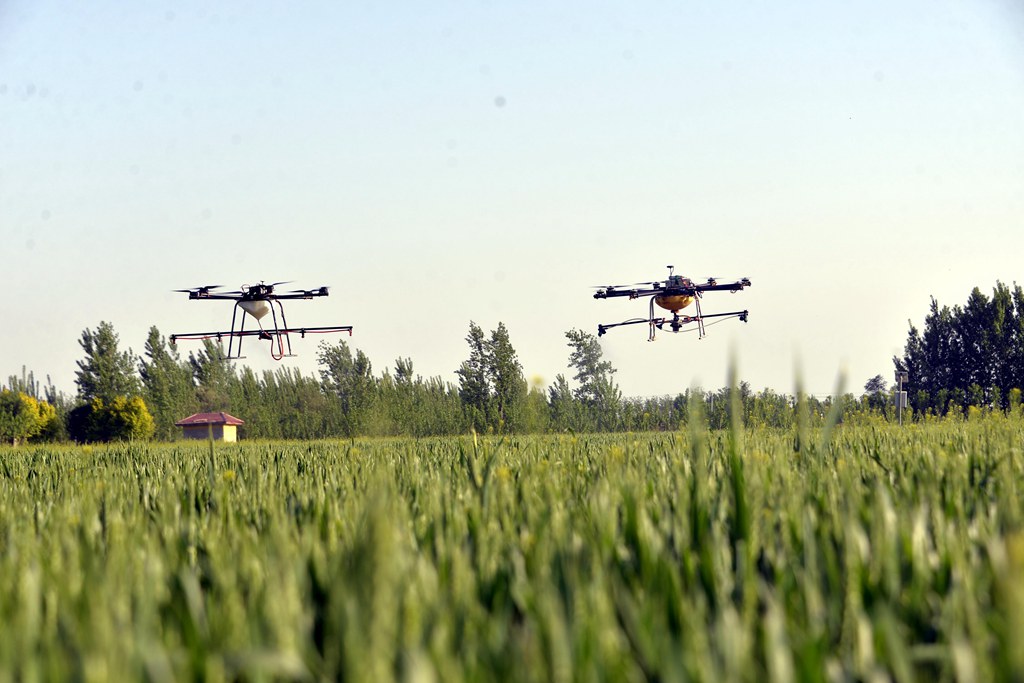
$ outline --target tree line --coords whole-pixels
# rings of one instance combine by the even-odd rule
[[[141,358],[119,348],[119,338],[110,322],[101,322],[96,329],[85,329],[79,341],[84,357],[77,362],[75,396],[67,397],[50,385],[43,387],[28,373],[10,379],[0,394],[0,438],[9,443],[30,440],[70,440],[81,442],[154,438],[171,441],[180,435],[174,423],[195,412],[230,412],[246,421],[240,430],[244,438],[297,439],[386,435],[431,436],[469,433],[520,433],[671,430],[685,425],[696,400],[713,427],[728,424],[728,389],[712,392],[692,388],[674,396],[624,399],[595,335],[572,329],[565,334],[569,374],[559,374],[548,388],[527,381],[505,324],[488,332],[472,321],[465,339],[469,356],[455,371],[456,382],[416,374],[412,358],[401,357],[377,374],[366,354],[343,341],[320,344],[317,351],[318,377],[285,367],[260,373],[225,358],[220,347],[209,339],[185,357],[154,327],[150,329]],[[786,427],[792,423],[796,399],[767,390],[754,394],[745,382],[739,388],[746,423]],[[831,402],[813,400],[812,413],[823,417]],[[850,395],[844,398],[854,407],[861,404]]]
[[[508,330],[502,322],[489,333],[472,320],[465,338],[469,355],[454,372],[457,382],[416,374],[412,358],[401,357],[377,374],[365,353],[344,341],[320,343],[317,351],[318,375],[306,375],[287,367],[259,373],[226,359],[219,345],[209,340],[186,357],[154,327],[149,330],[142,357],[120,349],[120,340],[110,322],[83,331],[79,343],[85,356],[77,363],[75,396],[66,396],[48,382],[44,387],[26,371],[0,387],[0,442],[73,440],[80,442],[154,438],[167,441],[179,437],[175,422],[195,412],[229,412],[245,420],[242,437],[296,439],[390,435],[428,436],[469,433],[520,433],[673,430],[683,427],[698,412],[714,429],[729,424],[732,389],[687,389],[671,396],[624,398],[595,335],[576,329],[565,332],[568,370],[547,387],[527,382]],[[909,372],[910,419],[962,415],[968,410],[1018,410],[1024,381],[1024,291],[998,283],[991,298],[974,289],[964,307],[940,307],[934,297],[922,332],[911,324],[904,355],[893,359],[896,369]],[[735,388],[744,425],[791,428],[804,408],[811,421],[822,421],[838,402],[839,420],[894,419],[893,392],[879,374],[866,382],[862,395],[848,393],[822,399],[763,390],[755,393],[745,381]]]
[[[971,410],[1017,410],[1021,403],[1021,389],[1024,385],[1024,290],[1016,284],[1012,288],[998,281],[990,297],[975,287],[963,306],[941,306],[933,296],[921,331],[911,321],[903,356],[893,358],[895,369],[909,373],[908,402],[916,417],[939,416]]]

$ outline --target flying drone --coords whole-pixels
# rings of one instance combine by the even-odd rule
[[[748,310],[723,313],[703,314],[701,308],[701,300],[704,292],[715,291],[737,292],[751,285],[749,278],[721,284],[713,277],[699,284],[689,278],[674,274],[674,266],[668,265],[669,275],[665,281],[641,282],[630,285],[615,285],[598,287],[594,295],[595,299],[622,297],[633,299],[650,296],[649,313],[648,318],[637,318],[610,324],[598,324],[598,336],[602,336],[612,328],[636,324],[649,324],[649,341],[654,341],[658,329],[675,333],[683,331],[684,326],[695,323],[699,339],[705,336],[705,320],[711,318],[722,318],[736,317],[745,323],[748,318]],[[655,317],[655,305],[672,313],[671,317]],[[680,315],[679,311],[691,305],[695,304],[695,315]]]
[[[352,333],[352,326],[288,327],[282,302],[284,300],[310,299],[328,296],[328,286],[307,290],[294,290],[284,293],[276,293],[275,288],[288,282],[278,282],[267,284],[261,282],[255,285],[242,285],[238,291],[216,292],[222,285],[207,285],[189,289],[173,290],[177,292],[187,293],[189,300],[227,300],[235,302],[230,331],[174,334],[169,337],[172,344],[180,339],[189,340],[215,339],[220,341],[226,336],[229,340],[227,358],[234,359],[244,358],[241,354],[242,342],[245,337],[254,336],[262,340],[270,341],[271,356],[276,360],[293,356],[290,334],[298,334],[304,338],[307,334]],[[256,321],[257,329],[245,330],[246,314]],[[265,328],[261,321],[269,314],[273,325]],[[233,341],[238,338],[237,350]],[[239,309],[242,313],[239,320]]]

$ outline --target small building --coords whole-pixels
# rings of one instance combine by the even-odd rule
[[[244,424],[244,421],[224,412],[214,412],[210,413],[197,413],[175,423],[175,426],[182,427],[184,439],[192,439],[205,440],[211,437],[215,440],[230,442],[237,442],[237,426]]]

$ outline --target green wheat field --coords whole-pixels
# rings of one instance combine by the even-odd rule
[[[698,429],[677,433],[286,442],[139,444],[3,448],[0,454],[0,680],[169,681],[349,680],[354,681],[971,681],[1024,679],[1024,453],[1024,417],[976,414],[965,420],[796,429]]]

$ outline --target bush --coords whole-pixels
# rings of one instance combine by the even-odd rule
[[[95,398],[71,411],[68,420],[68,430],[70,437],[79,442],[138,440],[149,440],[156,430],[153,418],[141,397],[115,396],[108,404],[99,398]]]
[[[45,401],[40,401],[24,393],[4,389],[0,393],[0,440],[16,445],[22,441],[41,435],[45,438],[59,432],[59,422],[55,408]]]

